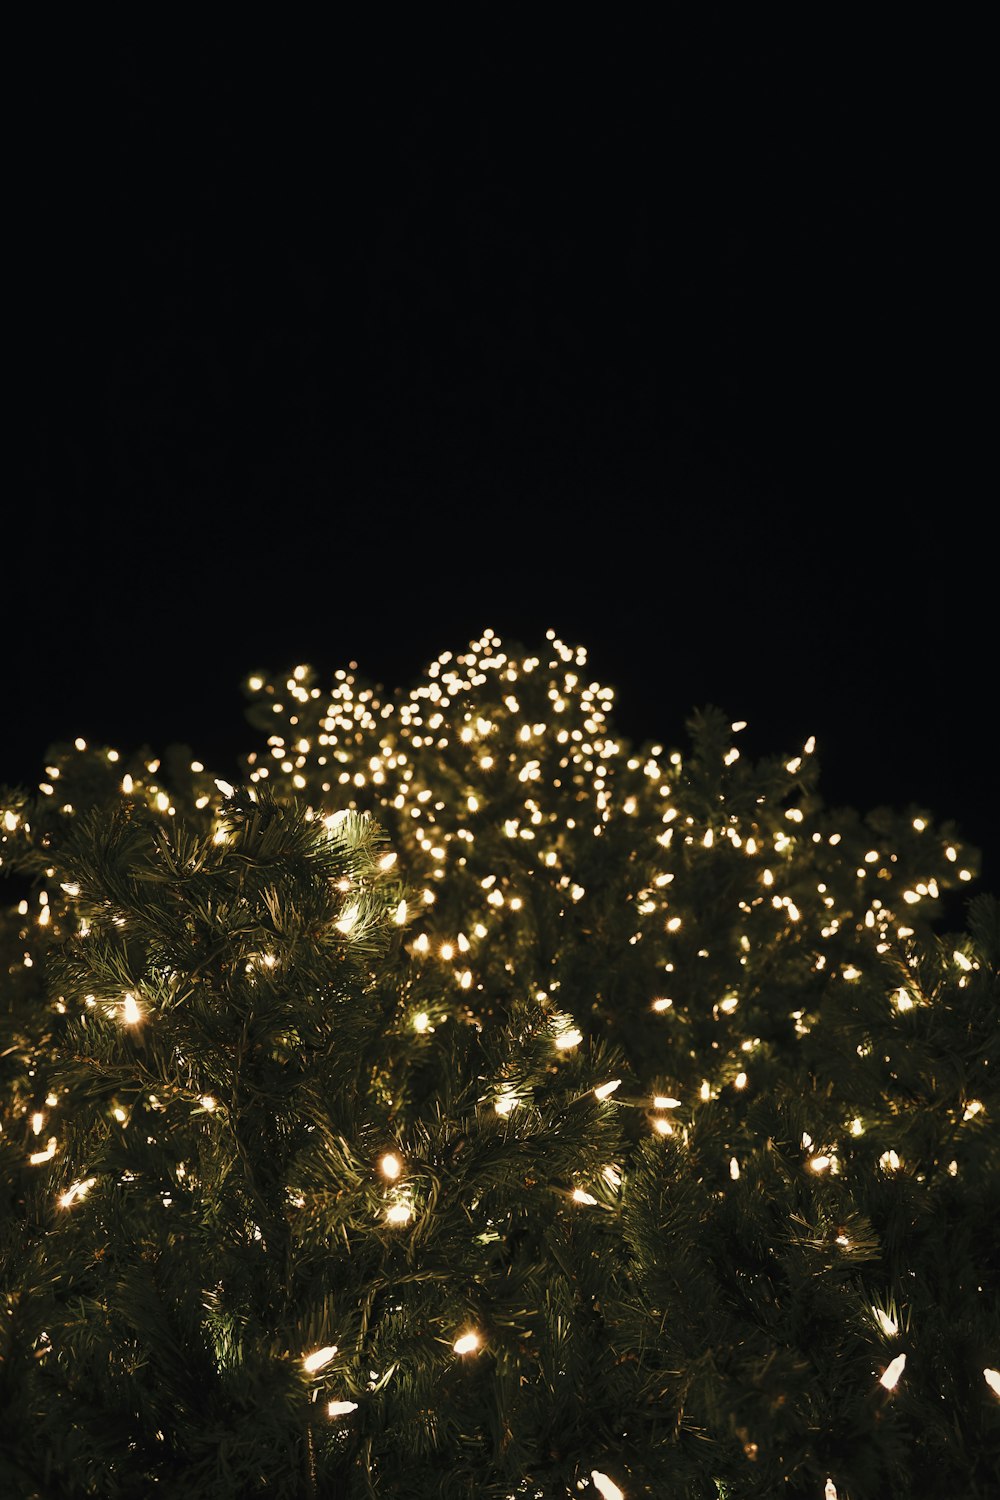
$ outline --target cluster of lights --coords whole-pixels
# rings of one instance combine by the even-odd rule
[[[674,888],[680,868],[702,850],[754,862],[758,892],[741,904],[739,963],[746,969],[752,945],[746,928],[767,912],[776,932],[796,926],[795,949],[812,953],[812,972],[860,985],[869,967],[843,954],[845,937],[856,955],[885,952],[912,933],[889,897],[895,895],[906,909],[940,896],[940,883],[933,873],[900,890],[893,869],[897,854],[876,847],[859,854],[851,894],[856,907],[848,918],[842,893],[832,894],[830,872],[807,893],[794,886],[797,854],[808,844],[837,848],[844,835],[819,829],[808,805],[784,808],[785,828],[769,829],[768,819],[720,814],[704,828],[684,811],[682,757],[656,746],[644,761],[628,758],[607,727],[612,691],[580,679],[587,655],[550,635],[550,660],[508,658],[498,637],[489,630],[462,655],[442,654],[422,684],[405,697],[384,700],[343,671],[326,701],[305,667],[296,668],[280,691],[259,676],[249,682],[253,692],[271,698],[276,724],[265,760],[252,757],[251,781],[282,781],[313,799],[309,812],[333,832],[351,809],[369,808],[393,830],[422,910],[422,928],[409,942],[411,954],[442,969],[459,992],[478,988],[493,931],[525,910],[533,883],[543,877],[563,896],[568,919],[588,901],[577,855],[583,841],[605,838],[614,819],[630,818],[640,830],[651,800],[657,813],[644,866],[654,869],[647,886],[628,893],[636,929],[629,941],[660,944],[663,975],[675,974],[675,958],[684,952],[686,912]],[[521,790],[501,827],[517,857],[465,884],[473,895],[462,917],[469,931],[446,931],[434,912],[442,882],[462,879],[490,807],[491,787],[500,780]],[[386,1151],[377,1165],[390,1186],[382,1212],[389,1225],[406,1226],[415,1214],[399,1155]],[[739,1030],[747,999],[740,987],[730,987],[713,1003],[714,1020],[733,1026],[728,1046],[751,1054],[760,1040]],[[474,773],[458,799],[437,796],[435,772],[455,742]],[[121,778],[122,796],[143,797],[160,815],[175,816],[175,806],[156,782],[127,772]],[[583,1034],[570,1015],[550,1014],[552,1046],[563,1054],[582,1044]],[[661,1136],[675,1133],[668,1114],[682,1106],[672,1095],[655,1095],[649,1122]],[[913,979],[891,995],[900,1016],[926,1003]],[[134,995],[128,992],[115,1009],[119,1020],[131,1028],[148,1018]],[[813,1174],[837,1173],[840,1161],[833,1145],[805,1159]],[[349,900],[335,925],[348,938],[363,919],[360,901]],[[608,1475],[594,1469],[590,1479],[603,1500],[623,1500],[624,1493]],[[878,1379],[886,1391],[895,1389],[907,1364],[903,1353],[895,1356]],[[306,1373],[320,1372],[338,1353],[328,1345],[303,1358]],[[482,1347],[481,1334],[469,1329],[453,1340],[453,1352],[467,1356]],[[511,1089],[499,1088],[493,1101],[496,1114],[508,1116],[522,1100]],[[65,1208],[83,1199],[96,1180],[74,1182],[58,1199]],[[54,895],[42,890],[36,920],[40,929],[52,926]],[[795,779],[816,746],[811,737],[784,768]],[[27,831],[17,809],[0,813],[4,837]],[[655,1017],[676,1012],[675,999],[653,994],[647,1003]],[[978,965],[958,948],[953,956],[961,985]],[[54,1136],[28,1159],[35,1166],[52,1160],[59,1147]],[[429,1012],[419,1009],[408,1020],[417,1035],[434,1030]],[[400,898],[392,919],[403,928],[412,916],[412,902]],[[887,1337],[899,1332],[894,1319],[875,1309],[876,1322]],[[592,1090],[598,1101],[610,1098],[622,1081],[614,1078]],[[719,1085],[704,1079],[697,1097],[705,1104],[718,1096]],[[743,1065],[729,1076],[735,1089],[747,1089],[751,1077]],[[900,1170],[900,1157],[890,1148],[879,1159],[886,1172]],[[599,1201],[582,1187],[572,1190],[572,1201],[591,1208]],[[558,974],[521,976],[556,992]],[[331,1401],[330,1417],[357,1410],[353,1401]],[[736,745],[729,745],[721,758],[727,771],[741,759]],[[42,794],[53,795],[59,768],[48,767]],[[983,1378],[1000,1396],[1000,1373],[986,1367]],[[942,850],[947,865],[959,865],[959,850],[951,843]],[[970,1099],[961,1120],[972,1121],[984,1106]],[[808,1034],[805,1011],[795,1011],[795,1034]],[[378,861],[382,874],[396,867],[395,851]],[[728,1176],[739,1182],[740,1161],[728,1156]],[[60,888],[72,902],[80,890],[69,881]],[[200,1109],[213,1113],[217,1101],[203,1094]],[[854,1137],[865,1131],[856,1117],[846,1127]],[[927,833],[928,820],[914,818],[914,832]],[[719,1077],[732,1060],[719,1049]],[[678,976],[666,981],[678,996],[684,983]],[[39,1136],[45,1121],[36,1113],[31,1128]],[[828,1478],[825,1496],[836,1500],[836,1485]],[[538,705],[540,682],[548,707]],[[226,797],[233,787],[215,782]],[[972,879],[963,865],[957,879]]]

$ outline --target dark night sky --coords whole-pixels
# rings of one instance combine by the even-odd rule
[[[679,740],[688,711],[709,701],[750,722],[750,748],[791,751],[816,733],[828,801],[928,806],[987,849],[986,884],[1000,887],[993,741],[996,559],[982,530],[988,466],[980,366],[985,285],[985,158],[971,90],[930,41],[917,60],[819,63],[808,47],[674,55],[668,68],[601,62],[561,82],[542,63],[406,90],[343,59],[324,70],[305,40],[252,58],[180,47],[175,57],[117,44],[81,74],[68,55],[22,71],[8,203],[8,365],[17,375],[9,451],[12,504],[1,529],[5,680],[0,780],[37,779],[48,741],[78,735],[123,746],[184,741],[223,771],[254,741],[242,718],[241,677],[307,660],[329,672],[355,658],[368,677],[407,683],[439,649],[459,649],[487,625],[532,648],[549,627],[589,648],[596,676],[620,690],[619,727],[635,737]]]

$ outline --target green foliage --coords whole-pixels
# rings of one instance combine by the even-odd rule
[[[626,1496],[821,1497],[829,1474],[841,1500],[937,1493],[990,1496],[1000,1457],[1000,1404],[982,1374],[1000,1363],[997,1096],[1000,905],[977,896],[964,935],[939,934],[940,896],[973,878],[976,858],[923,808],[860,815],[823,806],[813,745],[756,764],[738,752],[739,730],[713,709],[690,719],[688,749],[629,748],[613,734],[610,691],[585,680],[585,654],[550,637],[547,659],[510,652],[490,632],[457,657],[445,652],[413,690],[388,695],[342,671],[324,694],[308,669],[250,680],[251,720],[268,732],[235,792],[190,758],[53,747],[41,791],[0,793],[3,866],[31,884],[28,898],[0,919],[8,1043],[0,1060],[0,1158],[4,1187],[0,1478],[11,1495],[359,1496],[595,1497],[612,1480]],[[905,1370],[891,1391],[879,1378],[904,1353]]]

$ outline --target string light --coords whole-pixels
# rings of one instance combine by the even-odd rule
[[[58,1201],[61,1207],[68,1208],[75,1202],[84,1198],[96,1181],[96,1177],[91,1177],[74,1183],[63,1193],[59,1197]]]
[[[894,1358],[880,1376],[879,1382],[886,1390],[893,1390],[897,1384],[906,1364],[906,1354],[900,1354]]]
[[[496,753],[481,760],[482,769],[488,770],[495,766],[506,768],[510,752],[511,780],[516,776],[538,800],[537,807],[525,802],[509,809],[513,816],[508,821],[511,837],[517,841],[513,844],[515,874],[505,863],[502,875],[490,877],[491,884],[481,883],[489,895],[477,896],[482,905],[478,910],[492,925],[499,922],[511,924],[514,931],[522,933],[527,929],[515,925],[524,905],[521,895],[516,894],[516,884],[520,879],[520,860],[526,860],[538,849],[537,856],[531,866],[531,875],[545,881],[560,882],[558,887],[561,903],[569,909],[570,902],[579,903],[586,895],[585,889],[573,877],[586,867],[582,861],[574,867],[574,837],[578,840],[589,836],[589,829],[594,826],[595,837],[601,833],[600,824],[594,825],[593,807],[597,807],[603,821],[615,816],[634,816],[640,807],[634,794],[624,795],[637,781],[626,782],[623,777],[616,783],[613,775],[619,768],[617,749],[604,733],[603,689],[599,695],[595,684],[584,694],[572,694],[577,682],[576,675],[560,671],[547,690],[547,708],[541,711],[534,700],[532,683],[521,679],[530,676],[529,661],[514,663],[499,652],[499,640],[489,631],[480,643],[474,643],[466,665],[460,656],[454,666],[447,664],[444,656],[440,659],[441,665],[430,675],[437,678],[437,692],[433,694],[427,684],[414,691],[404,703],[381,704],[367,691],[363,693],[352,686],[354,679],[347,674],[338,674],[340,685],[338,702],[332,701],[320,710],[329,722],[322,735],[314,734],[312,739],[297,735],[300,728],[312,733],[308,716],[303,713],[301,725],[295,722],[299,716],[298,708],[287,718],[296,726],[296,736],[289,735],[287,741],[279,735],[274,759],[279,762],[282,772],[300,789],[310,785],[311,769],[304,758],[314,753],[310,748],[315,742],[322,747],[322,755],[315,755],[316,763],[325,765],[328,756],[331,764],[324,774],[336,785],[336,776],[341,775],[341,784],[349,790],[344,795],[354,795],[353,788],[368,788],[376,815],[378,793],[371,789],[382,785],[377,778],[382,775],[385,786],[383,805],[392,807],[401,812],[409,810],[421,812],[419,819],[413,820],[414,833],[406,838],[404,861],[412,856],[413,867],[406,870],[407,888],[412,880],[418,892],[423,882],[433,883],[430,871],[430,860],[435,861],[434,878],[440,878],[448,864],[468,842],[472,843],[472,834],[464,829],[456,830],[447,822],[452,811],[476,813],[480,806],[480,796],[459,787],[457,797],[445,807],[443,803],[433,803],[433,793],[422,784],[423,772],[415,752],[421,749],[432,750],[440,765],[438,744],[443,748],[446,741],[445,732],[450,726],[443,712],[448,696],[461,715],[462,694],[467,692],[471,695],[465,701],[469,705],[462,728],[450,731],[468,745],[478,737],[492,736],[491,747]],[[732,827],[724,825],[727,814],[721,808],[711,813],[716,829],[705,828],[705,813],[701,810],[695,819],[685,816],[693,804],[683,805],[681,791],[686,784],[682,773],[675,777],[672,768],[670,786],[666,781],[667,762],[661,747],[654,747],[652,755],[641,771],[648,779],[641,797],[655,793],[664,798],[669,795],[680,804],[680,812],[675,808],[667,808],[663,816],[663,823],[676,822],[678,835],[671,854],[663,854],[660,849],[654,850],[660,863],[670,863],[680,847],[682,857],[686,858],[682,845],[701,842],[705,850],[721,844],[723,851],[728,851],[731,843],[737,849],[742,849],[747,857],[755,859],[759,851],[772,861],[778,871],[779,888],[795,889],[802,906],[795,905],[787,896],[774,895],[776,916],[771,916],[771,906],[759,907],[761,915],[766,912],[775,932],[787,921],[800,921],[804,927],[810,924],[812,905],[800,893],[800,885],[792,886],[789,877],[797,874],[796,860],[803,832],[797,827],[775,836],[772,832],[773,820],[782,815],[792,824],[801,824],[808,814],[797,808],[787,810],[782,814],[777,808],[770,814],[772,822],[765,821],[770,811],[741,814],[732,816]],[[686,920],[691,925],[681,898],[681,914],[672,911],[668,916],[665,899],[665,887],[675,880],[673,873],[662,873],[655,877],[647,876],[653,888],[635,894],[636,927],[641,926],[643,940],[648,944],[663,942],[663,932],[674,934],[680,932]],[[566,818],[564,809],[557,821],[544,799],[545,786],[538,783],[547,780],[549,760],[542,753],[538,742],[546,737],[563,748],[555,753],[565,755],[565,763],[560,765],[560,780],[555,781],[556,786],[581,788],[577,801],[582,801],[584,794],[592,801],[584,814],[577,807],[578,819]],[[453,959],[455,950],[452,940],[441,941],[442,933],[436,923],[437,911],[434,906],[434,893],[427,884],[424,888],[424,917],[431,935],[422,934],[409,945],[414,953],[426,954],[428,958],[427,973],[440,963],[448,963]],[[477,714],[477,701],[470,685],[478,680],[487,681],[481,669],[485,665],[500,678],[499,664],[506,668],[502,675],[505,682],[518,682],[517,697],[511,692],[507,692],[504,700],[506,712],[501,707],[496,714],[496,722]],[[845,839],[845,848],[854,846],[850,869],[854,869],[860,857],[869,868],[865,873],[868,877],[860,889],[875,888],[877,877],[893,875],[889,862],[894,857],[875,850],[862,853],[865,846],[856,844],[856,833],[851,833]],[[888,933],[888,925],[895,920],[887,909],[873,902],[866,914],[863,905],[857,915],[859,952],[871,952],[864,946],[869,940],[859,927],[864,923],[873,935],[871,941]],[[837,908],[833,896],[828,896],[824,907],[829,914],[824,916],[823,934],[830,937],[839,932],[845,940],[854,941],[854,913],[848,926],[843,909]],[[912,876],[913,888],[902,892],[898,886],[888,886],[896,902],[901,895],[904,902],[913,905],[924,897],[937,895],[937,884],[925,869],[921,881]],[[306,706],[313,690],[302,686],[307,676],[306,667],[297,667],[286,691],[282,689],[280,698],[294,706]],[[718,1058],[700,1066],[709,1072],[719,1088],[727,1077],[731,1078],[735,1089],[744,1089],[748,1081],[746,1072],[741,1071],[733,1077],[723,1053]],[[565,1016],[557,1025],[552,1039],[557,1050],[564,1051],[577,1046],[583,1041],[583,1033]],[[862,970],[858,964],[844,961],[843,950],[834,945],[824,980],[837,969],[845,980],[861,978]],[[604,1500],[623,1500],[623,1491],[607,1475],[595,1470],[590,1472],[592,1481]],[[398,1202],[385,1207],[385,1218],[389,1223],[404,1224],[410,1221],[414,1212],[408,1203]],[[343,913],[335,924],[336,928],[346,935],[353,931],[360,918],[361,904],[356,902]],[[905,1356],[901,1355],[894,1359],[880,1378],[880,1383],[888,1390],[894,1388],[905,1365]],[[511,1090],[503,1090],[493,1101],[493,1109],[501,1116],[508,1115],[520,1101]],[[472,986],[472,970],[465,969],[446,976],[454,1004],[454,987],[468,991]],[[387,1152],[378,1163],[383,1176],[393,1182],[403,1169],[398,1158]],[[143,1018],[136,997],[127,995],[121,1007],[121,1015],[127,1024],[134,1024]],[[926,1004],[925,1000],[914,1000],[909,991],[900,987],[891,999],[897,1011],[904,1012],[918,1004]],[[557,974],[543,976],[530,974],[522,993],[532,994],[539,977],[554,997],[558,984]],[[956,865],[958,861],[958,851],[952,846],[930,850],[931,840],[921,842],[929,859],[932,852],[938,862],[943,858]],[[60,1199],[60,1203],[73,1202],[82,1197],[95,1179],[91,1178],[72,1185]],[[811,1170],[818,1173],[835,1168],[836,1156],[821,1154],[810,1158],[807,1163]],[[479,1335],[466,1332],[452,1345],[456,1353],[468,1353],[479,1346]],[[684,974],[685,984],[689,977],[687,966],[689,959],[683,938],[670,948]],[[326,1407],[331,1418],[357,1410],[357,1403],[352,1401],[333,1401]],[[740,1004],[736,992],[724,995],[717,1003],[718,1012],[730,1016]],[[898,1331],[896,1322],[878,1309],[872,1310],[885,1336],[895,1335]],[[161,811],[170,811],[169,799],[155,788],[147,785],[144,792]],[[419,1034],[431,1029],[429,1014],[420,1010],[410,1019],[413,1030]],[[303,1358],[303,1365],[309,1373],[323,1365],[309,1363],[327,1354],[331,1359],[337,1350],[331,1346]],[[730,1042],[722,1041],[722,1032],[729,1028],[720,1028],[720,1041],[712,1046],[731,1046],[736,1056],[735,1049],[751,1050],[757,1042],[735,1038]],[[657,1094],[653,1099],[654,1109],[671,1110],[681,1107],[681,1100]],[[594,1097],[604,1101],[620,1084],[621,1080],[615,1079],[593,1089]],[[763,879],[765,886],[774,887],[776,876],[770,869],[759,875],[759,866],[748,869],[742,866],[746,874]],[[899,1170],[900,1162],[896,1151],[886,1151],[879,1161],[885,1170]],[[482,921],[472,925],[471,916],[466,919],[467,928],[479,941],[488,937],[490,931]],[[389,872],[397,863],[397,854],[391,852],[374,862],[379,872]],[[393,921],[400,927],[405,923],[408,913],[407,902],[401,899],[394,909]],[[983,1376],[994,1392],[1000,1396],[1000,1372],[986,1368]],[[323,817],[322,821],[331,831],[340,825],[348,815],[346,810]],[[965,1104],[962,1120],[969,1121],[984,1108],[979,1100],[972,1100]],[[142,795],[142,779],[138,776],[124,775],[121,782],[122,790],[131,793],[135,791],[137,781]],[[594,1206],[598,1200],[580,1188],[573,1190],[572,1197],[575,1202]],[[56,1139],[52,1137],[47,1150],[31,1157],[32,1164],[51,1159],[56,1149]],[[661,1014],[671,1008],[674,1002],[666,998],[657,998],[649,1002],[654,1012]],[[802,756],[796,756],[785,763],[788,776],[798,776],[802,768]],[[532,846],[529,837],[524,845],[520,841],[541,823],[545,824],[538,832],[539,841],[552,847],[540,849],[538,845]],[[658,1118],[651,1121],[655,1130],[663,1135],[673,1134],[671,1124],[666,1119]],[[966,956],[956,951],[953,959],[964,976],[973,966]],[[726,766],[734,765],[739,753],[733,748],[723,753],[720,747],[718,753]],[[8,811],[3,818],[4,827],[11,833],[19,826],[17,816]],[[716,1096],[707,1078],[701,1084],[700,1099],[707,1101]],[[216,780],[215,785],[228,798],[236,797],[235,789],[226,781]],[[837,1491],[831,1477],[826,1479],[825,1500],[837,1500]],[[264,676],[253,676],[249,684],[253,692],[263,691],[266,685]],[[734,1155],[729,1161],[729,1172],[734,1181],[739,1178],[740,1170],[737,1159]],[[206,1112],[212,1112],[216,1107],[215,1100],[205,1094],[199,1103]],[[32,1131],[40,1135],[44,1122],[43,1117],[37,1113],[32,1118]],[[550,713],[571,715],[564,723],[549,726]],[[852,1135],[857,1136],[864,1132],[860,1119],[854,1119],[848,1127]],[[751,924],[757,917],[751,912],[751,895],[748,890],[745,914]],[[744,955],[751,954],[751,944],[744,933],[740,939]],[[815,748],[815,737],[810,736],[802,752],[808,756]],[[928,826],[924,819],[913,819],[913,828],[920,833]],[[670,768],[682,766],[680,754],[671,754],[669,758]],[[827,835],[823,838],[833,847],[841,841],[841,834]],[[827,962],[824,953],[816,956],[814,973]],[[572,718],[578,703],[582,703],[587,717]],[[485,954],[481,976],[485,984],[490,955]],[[113,1111],[114,1117],[124,1124],[126,1117],[125,1112],[116,1107]],[[78,894],[78,889],[67,884],[62,888],[72,898]],[[746,727],[745,721],[735,721],[731,727],[734,733]],[[765,898],[758,889],[754,903],[770,901],[770,894]],[[949,871],[963,879],[971,878],[970,871]],[[805,944],[812,940],[818,945],[820,937],[805,933]],[[795,1026],[797,1034],[802,1035],[808,1031],[808,1024]],[[470,761],[471,779],[479,774],[475,763]],[[458,938],[458,946],[463,953],[467,951],[468,943]],[[552,648],[561,657],[564,649],[558,641]],[[286,712],[281,702],[273,705],[280,715]],[[897,928],[898,935],[911,934],[911,928]],[[748,994],[755,993],[740,981],[741,992]],[[642,760],[636,760],[629,768],[639,770]],[[668,1035],[673,1036],[675,1021],[667,1026]],[[846,1235],[839,1235],[837,1243],[848,1244]],[[803,1137],[803,1146],[811,1149],[812,1141]],[[220,829],[216,837],[225,841],[226,832]],[[117,752],[109,752],[108,760],[118,760]],[[265,966],[274,959],[269,954],[262,959]],[[450,907],[450,921],[455,922],[454,908]],[[507,717],[508,712],[519,717],[512,722]],[[658,962],[656,972],[663,972],[663,962]],[[525,758],[529,753],[542,758],[529,760]],[[755,836],[747,835],[747,827],[753,827]],[[467,1017],[471,1014],[466,1008],[458,1012]],[[657,819],[661,816],[662,803],[658,803]],[[428,712],[429,704],[435,705],[435,713]],[[547,996],[543,995],[538,1004],[547,1003]],[[447,903],[442,899],[437,906],[443,909]],[[661,849],[669,849],[669,842],[663,842]],[[482,1103],[489,1107],[489,1093]],[[651,917],[655,920],[640,922],[640,918]],[[836,891],[837,887],[831,876],[831,888]],[[521,725],[521,715],[530,721]],[[515,981],[519,983],[524,976],[519,973]],[[680,985],[680,975],[671,986]],[[707,950],[699,950],[699,955],[707,956]],[[376,747],[376,735],[378,755],[370,754]],[[78,741],[77,748],[84,748],[84,742]],[[48,904],[43,902],[43,911],[48,912]],[[881,858],[886,864],[877,870]],[[797,1019],[800,1024],[804,1014],[800,1012]],[[675,992],[682,994],[686,991],[678,987]],[[56,772],[53,768],[49,773],[55,779]],[[278,770],[276,765],[273,769],[277,780]],[[815,926],[815,934],[819,932],[819,922]],[[722,784],[729,783],[731,779],[727,777]],[[751,819],[760,819],[761,826]],[[485,910],[487,899],[491,907]],[[740,962],[749,963],[745,956]],[[694,941],[691,946],[693,962]],[[818,832],[812,838],[820,839]],[[885,842],[880,833],[879,842]],[[528,902],[529,911],[534,903]],[[736,857],[728,852],[726,857]],[[724,970],[728,979],[730,971]],[[527,892],[526,884],[521,890]],[[810,1009],[810,1020],[814,1019]]]
[[[311,1374],[323,1368],[332,1361],[338,1351],[338,1346],[325,1346],[304,1357],[302,1363],[306,1372]]]
[[[983,1370],[984,1377],[991,1390],[1000,1398],[1000,1371],[988,1367]]]

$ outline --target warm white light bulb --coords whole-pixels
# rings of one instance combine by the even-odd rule
[[[60,1206],[66,1208],[70,1206],[76,1201],[82,1199],[96,1182],[96,1177],[91,1177],[85,1180],[76,1182],[69,1187],[58,1199]]]
[[[560,1050],[567,1050],[576,1046],[583,1040],[582,1033],[576,1028],[569,1028],[555,1037],[555,1046]]]
[[[350,1401],[342,1400],[328,1403],[327,1410],[328,1416],[335,1417],[347,1414],[357,1409],[358,1403]]]
[[[885,1389],[890,1390],[895,1387],[905,1367],[906,1361],[906,1354],[901,1354],[892,1360],[881,1376],[879,1382]]]
[[[872,1310],[876,1320],[883,1332],[888,1336],[894,1336],[898,1331],[898,1326],[895,1320],[888,1314],[881,1309],[874,1307]]]
[[[398,1178],[401,1172],[402,1168],[400,1161],[394,1154],[388,1153],[381,1158],[379,1165],[384,1176],[391,1180]]]
[[[31,1154],[28,1159],[30,1165],[40,1165],[54,1157],[57,1149],[57,1139],[51,1136],[48,1141],[45,1149]]]
[[[130,993],[126,993],[124,997],[122,1008],[122,1018],[128,1024],[136,1024],[141,1018],[141,1012],[134,996]]]
[[[615,1079],[593,1089],[595,1096],[600,1100],[607,1099],[621,1084],[621,1079]]]
[[[303,1358],[303,1366],[307,1373],[313,1373],[321,1369],[333,1359],[338,1351],[337,1346],[325,1346]]]
[[[479,1347],[480,1343],[480,1338],[478,1334],[474,1332],[468,1332],[457,1339],[453,1345],[454,1352],[460,1355],[471,1353]]]
[[[575,1188],[572,1195],[574,1201],[581,1204],[592,1206],[596,1205],[597,1199],[580,1188]]]
[[[399,1203],[389,1207],[386,1212],[386,1218],[389,1223],[396,1225],[402,1225],[407,1223],[411,1216],[411,1210],[408,1205]]]
[[[987,1383],[997,1396],[1000,1396],[1000,1371],[988,1367],[983,1370],[984,1377]]]
[[[591,1479],[603,1500],[625,1500],[625,1493],[607,1474],[596,1470],[591,1472]]]

